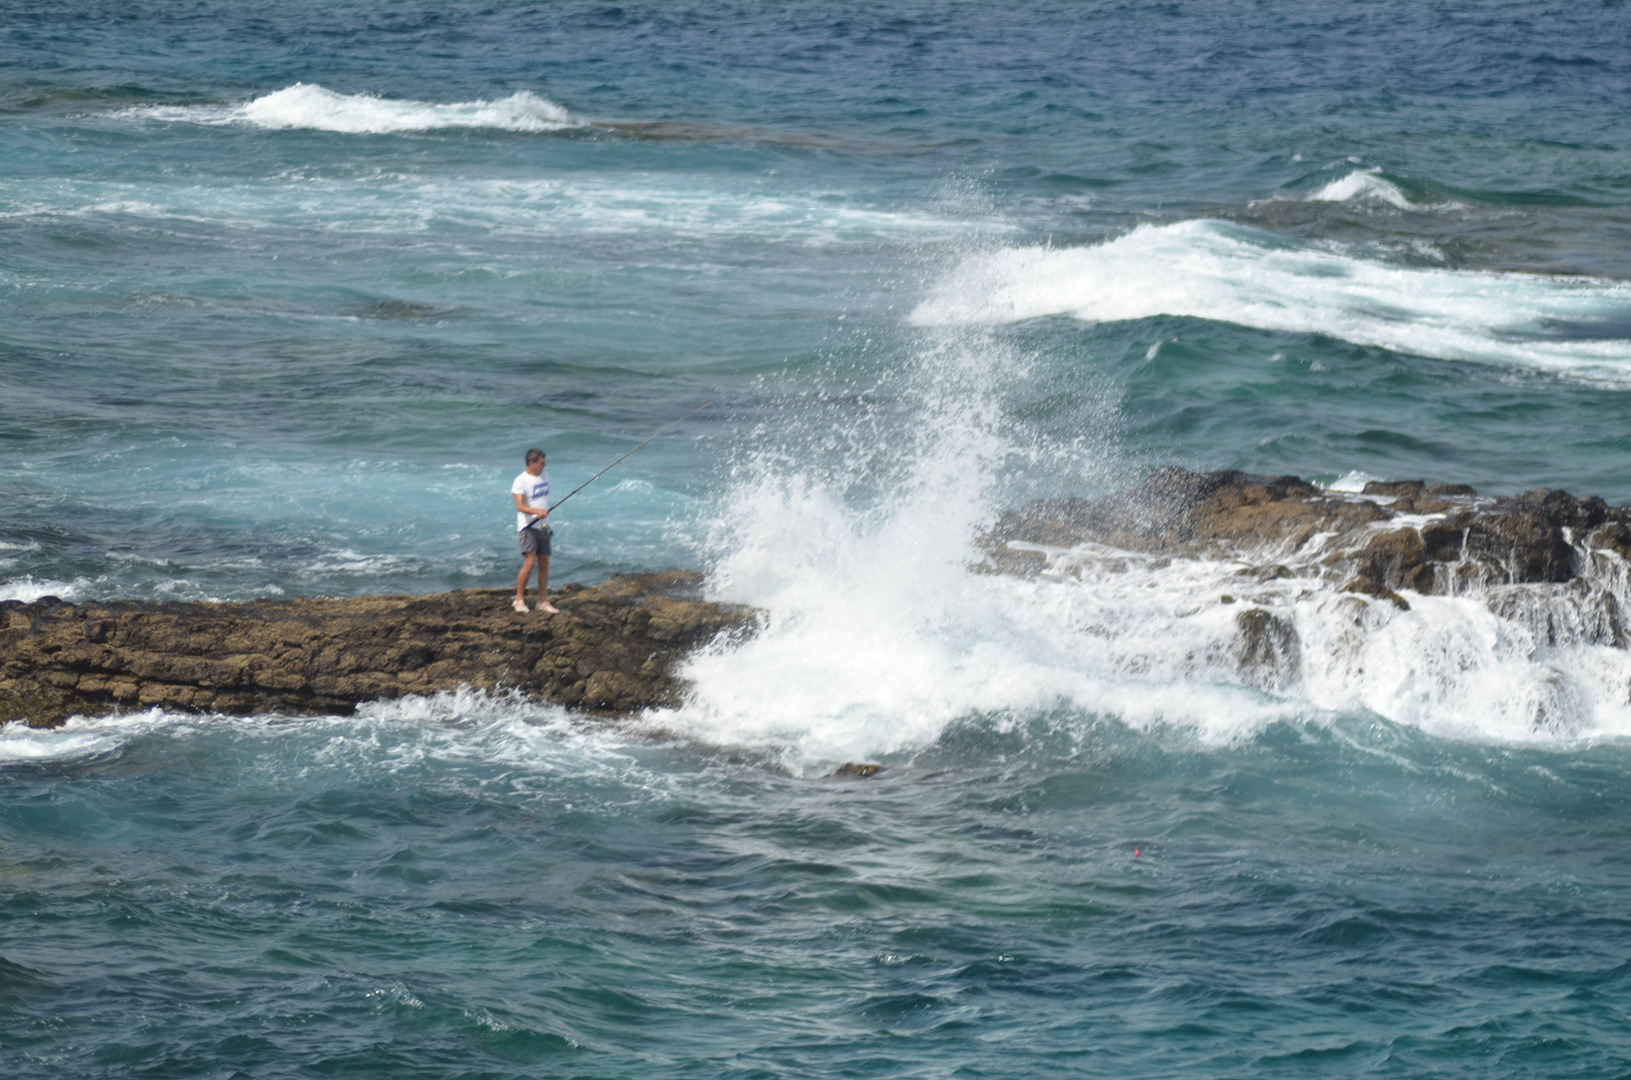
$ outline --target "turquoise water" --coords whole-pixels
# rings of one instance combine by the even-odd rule
[[[237,599],[504,586],[515,571],[508,486],[528,445],[544,446],[561,492],[703,401],[716,403],[579,495],[557,522],[557,582],[680,565],[708,571],[711,592],[769,613],[757,641],[697,656],[685,707],[607,727],[513,701],[466,695],[370,706],[357,718],[225,720],[151,712],[0,735],[0,1059],[14,1076],[1613,1076],[1631,1069],[1631,939],[1623,912],[1631,666],[1624,649],[1535,632],[1474,597],[1417,598],[1410,612],[1345,621],[1339,596],[1303,580],[1252,597],[1294,619],[1307,651],[1301,680],[1272,694],[1246,686],[1225,661],[1232,565],[1150,567],[1079,552],[1074,571],[1025,582],[968,573],[981,527],[1029,497],[1113,491],[1161,463],[1299,474],[1347,488],[1371,477],[1470,483],[1491,494],[1551,485],[1631,502],[1631,159],[1621,123],[1631,94],[1630,19],[1618,5],[852,4],[308,4],[5,5],[0,30],[0,597]],[[887,766],[870,781],[827,778],[854,759]]]

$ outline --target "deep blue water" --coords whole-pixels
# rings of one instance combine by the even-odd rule
[[[1314,586],[1257,599],[1291,613],[1310,651],[1301,683],[1273,695],[1245,687],[1216,659],[1228,565],[1011,580],[967,573],[982,525],[1032,496],[1113,491],[1161,463],[1299,474],[1327,483],[1419,477],[1503,494],[1546,485],[1631,502],[1631,16],[1620,3],[402,4],[0,3],[0,597],[233,599],[504,586],[515,572],[508,483],[536,444],[564,492],[673,418],[716,402],[578,496],[556,525],[556,582],[679,565],[709,571],[712,591],[770,613],[760,640],[697,658],[685,708],[607,728],[511,701],[464,696],[371,706],[358,718],[232,720],[150,713],[0,734],[0,1070],[12,1077],[111,1076],[1619,1076],[1631,1069],[1631,926],[1626,915],[1631,660],[1622,649],[1538,639],[1473,598],[1419,598],[1409,615],[1349,620]],[[884,762],[870,781],[826,778],[844,760]]]

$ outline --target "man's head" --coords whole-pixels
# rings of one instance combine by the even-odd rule
[[[525,462],[528,472],[538,475],[544,467],[546,459],[545,452],[537,448],[532,448],[525,453]]]

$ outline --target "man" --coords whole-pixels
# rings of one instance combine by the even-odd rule
[[[548,499],[550,486],[546,468],[546,458],[542,449],[532,448],[525,453],[525,469],[511,485],[517,512],[517,525],[523,562],[517,582],[513,609],[521,614],[530,611],[523,600],[527,582],[535,563],[538,569],[538,595],[537,612],[558,613],[558,609],[548,601],[548,586],[552,531],[546,520],[549,512]]]

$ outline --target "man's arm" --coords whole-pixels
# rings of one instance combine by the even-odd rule
[[[540,520],[547,518],[549,510],[532,507],[526,504],[523,493],[517,492],[512,492],[518,512],[536,517]]]

